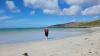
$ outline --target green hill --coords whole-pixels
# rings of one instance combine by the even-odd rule
[[[87,22],[82,22],[78,25],[80,26],[84,26],[91,27],[100,26],[100,20],[95,20],[97,21]]]
[[[48,26],[48,28],[81,28],[94,27],[99,26],[100,28],[100,20],[95,20],[97,21],[85,22],[73,22],[61,24],[59,24]]]

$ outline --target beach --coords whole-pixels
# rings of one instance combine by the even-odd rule
[[[94,32],[83,35],[80,35],[73,37],[61,39],[49,41],[47,40],[36,42],[30,42],[20,43],[8,44],[4,44],[0,45],[0,56],[25,56],[22,54],[27,53],[28,53],[29,56],[100,56],[100,27],[96,27],[92,28],[89,28],[95,31]]]

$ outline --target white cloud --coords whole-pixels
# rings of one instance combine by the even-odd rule
[[[61,10],[59,14],[60,16],[64,16],[64,14]]]
[[[63,11],[65,11],[65,15],[67,12],[67,15],[71,15],[74,14],[74,15],[79,13],[82,13],[84,15],[92,15],[90,16],[96,15],[94,16],[99,15],[100,15],[100,7],[99,3],[100,5],[100,0],[65,0],[65,2],[70,5],[71,5],[71,7],[67,9],[66,7]],[[74,6],[77,5],[81,7],[81,9],[78,7],[74,8],[76,7],[72,8],[73,5]],[[83,10],[85,11],[82,11]],[[80,12],[80,11],[81,11],[82,12]]]
[[[0,17],[0,21],[3,20],[9,19],[11,17],[2,15]]]
[[[64,8],[63,10],[63,14],[66,15],[72,16],[76,15],[80,15],[81,13],[81,7],[76,5],[74,5],[69,8]]]
[[[59,10],[55,10],[45,9],[42,11],[47,14],[59,14]]]
[[[98,20],[99,19],[100,21],[100,16],[95,16],[94,15],[93,20]]]
[[[35,13],[34,9],[33,11],[30,12],[30,15],[34,15]]]
[[[27,7],[32,7],[34,9],[42,9],[44,13],[50,14],[55,13],[57,12],[55,11],[59,9],[58,4],[58,0],[24,0],[24,5]]]
[[[8,8],[11,12],[18,12],[19,14],[20,11],[16,6],[13,1],[7,0],[6,3],[6,4]]]
[[[75,15],[79,16],[83,14],[84,15],[98,15],[100,13],[99,10],[100,12],[99,6],[95,6],[99,4],[100,4],[100,0],[65,0],[66,3],[70,5],[70,7],[68,8],[64,8],[61,13],[61,11],[60,10],[58,4],[58,0],[22,0],[24,1],[24,5],[27,7],[29,7],[33,9],[33,10],[38,9],[40,9],[44,12],[42,13],[49,14],[53,14],[62,15],[75,16],[73,15],[77,16]],[[29,14],[34,15],[35,11],[33,11]],[[97,8],[99,9],[94,9]],[[83,10],[85,11],[82,11]]]
[[[82,4],[87,0],[66,0],[64,1],[68,4],[74,5],[78,5]]]
[[[95,5],[100,4],[100,0],[65,0],[66,3],[72,5],[85,5],[88,6],[86,5],[91,6]]]
[[[34,8],[38,8],[51,9],[57,9],[58,7],[58,0],[24,0],[24,2],[25,6],[29,6],[30,8],[30,6]]]
[[[96,15],[100,15],[100,4],[98,5],[86,8],[82,13],[84,14],[82,15],[88,15],[92,16]]]
[[[0,10],[0,21],[5,20],[11,18],[10,16],[5,15],[5,11],[4,10]]]
[[[100,16],[95,16],[94,19],[100,19]]]

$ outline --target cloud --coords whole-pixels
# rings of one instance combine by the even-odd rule
[[[69,4],[71,7],[67,9],[67,8],[63,9],[63,10],[66,15],[75,15],[76,14],[76,15],[81,13],[82,15],[87,15],[87,16],[90,16],[91,15],[91,16],[94,16],[95,15],[96,16],[96,15],[100,15],[100,0],[65,0],[66,4]],[[73,6],[76,6],[76,7],[73,7]],[[79,6],[78,8],[77,6]],[[76,6],[76,5],[78,5]],[[83,10],[83,11],[82,11]]]
[[[0,15],[0,21],[3,20],[9,19],[11,17],[2,15],[1,17]]]
[[[24,5],[28,7],[32,6],[30,7],[34,8],[39,8],[50,9],[54,9],[58,8],[58,0],[24,0]]]
[[[84,0],[66,0],[64,1],[68,4],[75,5],[79,5],[84,3],[86,1]]]
[[[81,13],[81,7],[77,5],[74,5],[69,8],[64,8],[63,10],[63,14],[66,15],[73,16],[82,14]]]
[[[97,5],[90,7],[86,8],[83,12],[82,10],[83,15],[93,16],[98,15],[100,15],[100,4],[98,5]]]
[[[100,20],[100,16],[94,16],[93,19],[96,20]]]
[[[6,3],[7,6],[10,11],[15,13],[17,13],[15,12],[20,13],[20,11],[16,6],[13,1],[7,0]]]
[[[11,18],[10,16],[5,15],[4,16],[5,12],[4,10],[0,10],[0,21],[5,20]]]
[[[84,7],[84,5],[88,6],[92,6],[95,5],[100,4],[100,0],[65,0],[66,3],[72,5],[83,5]]]
[[[30,15],[34,15],[35,13],[34,9],[33,11],[30,12]]]
[[[45,9],[42,11],[46,14],[59,14],[60,11],[58,10],[53,10],[49,9]]]
[[[95,16],[94,19],[100,19],[100,16]]]
[[[34,9],[42,9],[44,13],[51,14],[56,13],[56,10],[60,9],[59,8],[58,4],[58,0],[24,0],[24,4],[26,7],[30,7]]]

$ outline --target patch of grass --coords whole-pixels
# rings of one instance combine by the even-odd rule
[[[97,21],[87,22],[82,22],[78,25],[80,26],[84,26],[91,27],[100,26],[100,20],[95,20]]]

